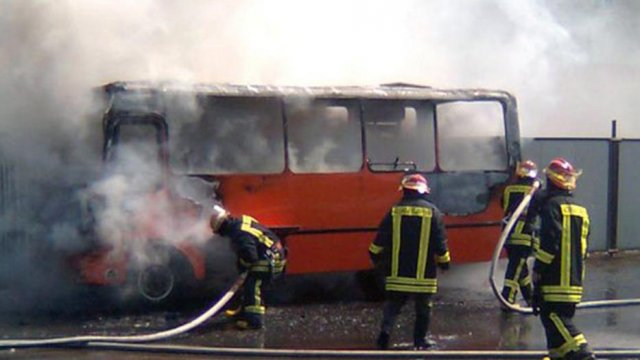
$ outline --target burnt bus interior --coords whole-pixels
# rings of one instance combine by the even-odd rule
[[[372,88],[292,88],[233,86],[201,86],[187,87],[140,83],[112,83],[104,87],[110,103],[103,124],[105,130],[104,159],[108,162],[116,156],[117,148],[130,147],[139,161],[150,163],[149,159],[160,159],[156,168],[145,167],[149,173],[142,177],[159,179],[162,171],[177,175],[206,178],[217,175],[232,174],[282,175],[356,173],[366,171],[375,174],[410,171],[426,173],[433,191],[432,199],[446,214],[459,215],[478,213],[486,208],[492,188],[506,181],[520,155],[519,133],[514,98],[506,92],[477,90],[435,90],[431,88],[402,84]]]

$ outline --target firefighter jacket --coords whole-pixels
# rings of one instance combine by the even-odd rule
[[[435,293],[437,289],[437,265],[445,268],[449,266],[450,256],[447,246],[447,240],[441,212],[422,196],[412,196],[408,194],[385,215],[379,227],[377,235],[369,248],[369,253],[374,264],[382,268],[385,274],[385,290],[414,293]]]
[[[571,192],[551,187],[541,200],[539,209],[541,222],[540,235],[540,245],[536,252],[534,266],[534,271],[539,279],[534,284],[545,302],[580,303],[583,294],[584,262],[587,252],[587,243],[590,230],[590,222],[588,213],[586,208],[575,201]]]
[[[233,249],[238,257],[238,263],[241,270],[247,270],[251,272],[266,273],[273,275],[278,275],[282,273],[286,264],[286,250],[279,239],[273,232],[253,218],[243,214],[240,218],[235,218],[231,217],[227,219],[222,223],[218,232],[221,236],[225,236],[229,238]]]
[[[529,211],[531,205],[523,210],[511,231],[505,244],[509,247],[512,246],[518,246],[531,248],[534,244],[534,238],[533,234],[536,220],[535,211]],[[505,187],[502,199],[504,213],[506,218],[509,218],[515,211],[526,195],[531,192],[533,188],[533,184],[536,179],[528,178],[518,178],[515,182]]]

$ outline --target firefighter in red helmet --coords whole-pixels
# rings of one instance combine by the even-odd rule
[[[239,309],[228,311],[226,315],[234,317],[237,328],[246,329],[258,329],[263,327],[263,316],[266,310],[262,296],[263,292],[263,287],[283,274],[286,263],[286,250],[277,236],[269,229],[250,216],[242,215],[237,218],[232,216],[221,206],[215,204],[210,221],[210,227],[214,233],[230,239],[232,248],[236,254],[238,267],[241,272],[248,272],[241,295],[241,305]]]
[[[449,268],[450,256],[447,246],[447,238],[441,212],[425,198],[430,191],[427,181],[421,174],[411,174],[403,177],[400,188],[403,192],[403,197],[383,218],[375,238],[368,249],[373,264],[385,273],[385,300],[381,328],[377,341],[378,348],[386,350],[389,346],[390,332],[401,309],[410,297],[414,299],[415,311],[415,319],[413,335],[415,349],[425,349],[432,345],[426,338],[429,327],[432,304],[431,297],[437,290],[437,266],[445,270]]]
[[[570,162],[563,158],[553,158],[544,171],[547,180],[546,192],[540,200],[538,210],[540,218],[540,244],[537,250],[533,270],[534,297],[532,306],[535,314],[539,314],[545,331],[550,359],[596,359],[585,337],[573,322],[576,307],[582,298],[587,242],[590,230],[590,221],[587,209],[574,198],[573,192],[576,188],[576,182],[582,171],[574,168]]]
[[[505,274],[503,287],[501,293],[505,300],[511,304],[515,303],[519,291],[527,304],[531,305],[532,285],[527,260],[533,251],[534,240],[534,229],[536,217],[534,211],[523,210],[508,236],[504,246],[508,258],[508,262]],[[531,192],[538,173],[537,165],[530,159],[517,164],[514,181],[504,188],[502,201],[505,219],[510,218],[525,196]],[[502,306],[502,311],[508,311],[506,307]]]

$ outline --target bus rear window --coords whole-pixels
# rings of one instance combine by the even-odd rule
[[[496,101],[481,101],[469,102],[457,101],[459,102],[442,103],[437,106],[437,114],[439,153],[439,165],[443,171],[505,170],[508,166],[505,133],[504,113],[501,104]]]
[[[199,103],[199,116],[191,117],[178,127],[174,126],[170,141],[173,168],[180,172],[191,173],[225,174],[230,173],[278,173],[284,171],[284,136],[281,101],[276,98],[261,98],[221,97],[203,97]]]
[[[328,173],[357,172],[362,168],[362,155],[361,128],[357,103],[337,100],[331,101],[316,100],[311,102],[291,100],[287,104],[286,108],[289,162],[289,168],[296,173]]]
[[[434,110],[432,103],[426,102],[380,101],[366,101],[364,107],[364,115],[367,156],[369,167],[374,171],[394,171],[407,170],[430,171],[435,167]]]

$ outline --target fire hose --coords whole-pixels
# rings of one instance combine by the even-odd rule
[[[513,311],[525,314],[533,314],[532,308],[509,303],[502,295],[497,287],[494,275],[496,271],[498,262],[502,249],[511,230],[520,215],[528,205],[532,198],[534,193],[540,188],[540,181],[535,181],[530,192],[524,197],[505,225],[494,251],[489,273],[489,280],[493,293],[502,305]],[[640,305],[640,299],[622,299],[618,300],[605,300],[582,302],[577,305],[577,308],[595,308],[621,306],[634,305]]]
[[[189,331],[203,323],[216,314],[224,307],[240,288],[247,277],[247,272],[241,274],[223,296],[206,311],[191,321],[175,328],[149,334],[126,336],[80,336],[64,337],[44,339],[30,339],[0,340],[0,349],[9,348],[34,347],[62,345],[72,345],[76,346],[91,343],[105,342],[124,343],[139,343],[155,341],[167,339]]]

